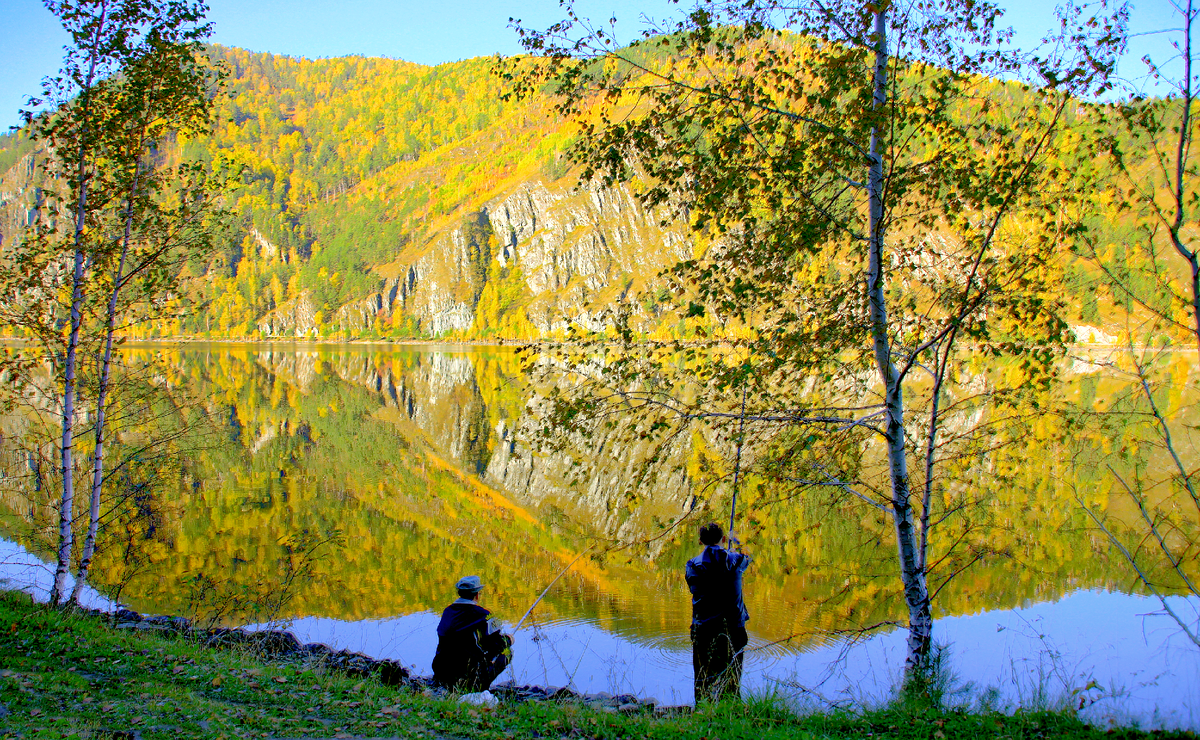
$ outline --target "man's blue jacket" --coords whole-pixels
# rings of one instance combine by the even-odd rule
[[[743,601],[742,576],[751,561],[750,557],[743,553],[734,553],[715,545],[707,546],[701,554],[687,562],[685,576],[692,595],[693,625],[702,626],[718,618],[727,618],[743,624],[750,618]]]

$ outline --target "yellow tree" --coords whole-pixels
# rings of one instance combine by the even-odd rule
[[[1119,438],[1130,428],[1146,441],[1158,464],[1139,466],[1112,454],[1099,462],[1114,480],[1118,499],[1132,502],[1133,522],[1105,515],[1091,502],[1079,500],[1109,541],[1192,642],[1200,647],[1200,627],[1194,614],[1188,618],[1186,602],[1173,604],[1173,595],[1200,596],[1200,495],[1194,419],[1197,385],[1190,347],[1200,352],[1200,237],[1197,231],[1200,169],[1191,148],[1200,129],[1200,107],[1197,103],[1200,69],[1194,38],[1200,12],[1193,0],[1174,4],[1178,26],[1168,31],[1173,53],[1165,60],[1145,59],[1151,77],[1168,90],[1161,99],[1137,96],[1096,109],[1098,170],[1087,183],[1096,196],[1093,208],[1104,216],[1076,242],[1078,253],[1096,268],[1112,302],[1109,315],[1123,329],[1124,353],[1107,366],[1129,382],[1129,392],[1113,400],[1106,414],[1082,414],[1084,421],[1098,421],[1100,438]],[[1189,349],[1178,349],[1181,340]]]
[[[97,300],[108,269],[118,263],[130,241],[111,237],[111,223],[131,223],[118,215],[123,205],[127,215],[140,210],[151,187],[131,186],[126,177],[130,163],[146,154],[139,147],[128,147],[132,130],[159,116],[170,118],[179,112],[157,97],[153,114],[126,119],[131,100],[146,101],[143,70],[170,56],[177,43],[194,53],[195,43],[209,33],[202,21],[203,4],[157,0],[47,0],[45,4],[72,38],[59,75],[44,82],[42,99],[33,101],[35,108],[44,104],[45,112],[24,114],[32,136],[42,147],[47,175],[52,183],[37,226],[5,255],[2,274],[4,304],[13,324],[26,325],[42,339],[61,382],[61,490],[56,571],[50,599],[57,604],[63,599],[72,557],[79,377],[79,353],[89,306]],[[142,185],[152,180],[143,172]]]

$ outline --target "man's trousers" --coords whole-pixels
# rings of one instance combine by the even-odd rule
[[[691,637],[693,649],[693,658],[695,701],[718,700],[725,697],[735,697],[739,696],[744,657],[744,649],[748,641],[744,625],[737,618],[717,618],[700,625],[692,624]]]

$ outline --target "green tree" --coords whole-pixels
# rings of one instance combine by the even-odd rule
[[[510,61],[501,71],[522,95],[550,86],[560,112],[576,120],[581,130],[572,153],[590,180],[639,182],[642,201],[686,215],[709,248],[671,272],[683,342],[648,348],[634,332],[636,304],[626,302],[611,320],[623,343],[567,366],[593,380],[555,398],[554,426],[611,425],[614,412],[643,416],[629,431],[643,437],[667,429],[677,439],[680,422],[719,425],[733,441],[743,419],[753,432],[757,474],[808,489],[826,489],[871,505],[890,525],[908,620],[907,676],[920,677],[931,649],[933,595],[953,577],[980,559],[997,555],[975,523],[971,479],[985,473],[989,450],[1015,436],[1036,390],[1047,387],[1066,336],[1055,244],[1077,228],[1069,192],[1069,125],[1077,114],[1078,94],[1101,91],[1123,39],[1124,9],[1105,15],[1067,6],[1060,14],[1061,26],[1044,48],[1025,54],[1013,47],[995,4],[955,0],[872,3],[848,0],[804,4],[702,0],[676,24],[648,29],[643,40],[622,48],[608,31],[579,16],[568,0],[565,20],[542,32],[516,25],[525,47],[545,59]],[[935,525],[948,532],[941,551],[930,552]],[[1003,359],[1012,364],[1007,372],[987,372]]]

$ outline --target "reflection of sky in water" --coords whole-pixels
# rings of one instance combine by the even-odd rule
[[[1151,726],[1200,728],[1200,649],[1189,642],[1153,598],[1084,590],[1055,601],[1018,609],[938,619],[935,640],[951,646],[951,667],[959,680],[975,685],[975,696],[990,686],[998,690],[1001,706],[1033,706],[1074,696],[1073,702],[1097,700],[1085,710],[1085,717],[1101,725],[1113,721]],[[580,619],[542,622],[533,617],[514,639],[514,665],[499,681],[571,687],[583,692],[632,693],[670,704],[690,703],[692,695],[690,654],[685,634],[633,639]],[[755,692],[777,690],[818,703],[875,703],[886,699],[903,666],[905,633],[901,629],[852,644],[821,646],[793,653],[752,638],[744,686]],[[287,626],[301,640],[401,661],[428,676],[436,645],[437,613],[423,612],[386,619],[353,622],[313,616],[292,620]],[[21,587],[44,599],[52,580],[52,569],[15,544],[0,539],[0,586]],[[1180,616],[1200,624],[1200,599],[1172,601]],[[91,591],[84,599],[90,606],[106,606],[104,599]]]

